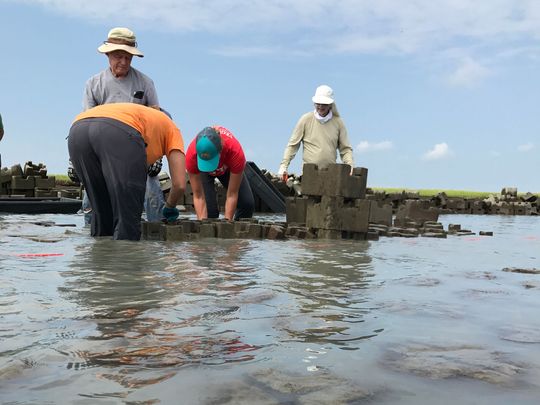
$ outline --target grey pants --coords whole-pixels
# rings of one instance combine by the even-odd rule
[[[141,232],[141,216],[143,209],[147,171],[145,143],[140,133],[133,128],[117,120],[106,118],[89,118],[75,122],[71,127],[68,139],[68,147],[71,161],[87,192],[92,208],[91,236],[111,236],[115,239],[140,240]]]

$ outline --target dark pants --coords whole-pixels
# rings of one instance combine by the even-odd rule
[[[90,118],[75,122],[71,128],[68,140],[68,147],[71,161],[88,194],[92,208],[91,236],[111,236],[115,239],[140,240],[141,232],[141,216],[143,209],[147,171],[145,143],[140,133],[133,128],[119,121],[107,118]]]
[[[242,218],[250,218],[253,216],[254,208],[254,197],[248,181],[244,173],[239,190],[237,208],[235,212],[234,219],[235,220]],[[219,211],[215,187],[215,177],[201,171],[200,176],[204,189],[208,218],[219,218]],[[230,173],[228,170],[225,174],[217,177],[221,184],[227,189],[229,183]]]

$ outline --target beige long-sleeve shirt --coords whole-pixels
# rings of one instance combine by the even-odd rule
[[[319,168],[324,168],[331,164],[336,162],[337,155],[335,150],[338,150],[343,163],[348,164],[354,168],[353,155],[353,150],[349,141],[347,131],[343,122],[340,117],[335,115],[327,122],[323,124],[316,119],[312,111],[303,115],[296,125],[285,149],[282,161],[279,169],[279,173],[287,172],[288,166],[297,153],[301,143],[303,144],[303,163],[312,163],[317,164]]]

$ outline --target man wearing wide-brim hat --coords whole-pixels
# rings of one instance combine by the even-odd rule
[[[97,48],[98,52],[105,54],[109,61],[109,67],[89,79],[86,84],[83,99],[83,112],[95,106],[112,103],[134,103],[152,107],[159,108],[159,103],[154,83],[149,77],[131,66],[133,56],[144,57],[143,53],[137,48],[136,36],[129,28],[117,27],[110,30],[106,40]],[[160,160],[154,164],[150,166],[146,192],[145,205],[146,216],[149,221],[160,221],[162,217],[162,209],[164,205],[164,199],[157,176],[161,167]],[[83,210],[89,212],[91,208],[86,195],[83,201]],[[86,222],[91,221],[88,213],[85,217]]]
[[[119,27],[110,30],[106,41],[98,48],[98,52],[105,54],[109,61],[109,67],[91,78],[87,81],[83,101],[83,111],[98,105],[120,102],[131,102],[148,106],[159,106],[157,94],[153,81],[147,76],[131,66],[133,56],[144,57],[143,53],[138,49],[135,34],[127,28]]]

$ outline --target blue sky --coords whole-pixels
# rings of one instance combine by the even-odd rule
[[[68,162],[66,138],[72,119],[81,109],[82,92],[87,78],[108,66],[107,58],[96,50],[113,26],[127,26],[135,32],[144,58],[134,58],[132,65],[154,79],[161,105],[171,113],[188,144],[205,125],[219,124],[229,128],[243,144],[248,159],[276,173],[285,147],[299,116],[312,109],[311,97],[319,84],[328,84],[335,90],[336,103],[345,122],[354,151],[355,165],[369,168],[368,186],[382,187],[432,188],[498,191],[504,187],[518,187],[519,192],[540,192],[540,117],[538,113],[540,89],[540,2],[533,0],[344,0],[340,1],[316,0],[121,0],[113,1],[45,0],[0,0],[1,82],[0,109],[6,132],[0,146],[3,167],[29,160],[45,163],[51,173],[66,173]],[[290,165],[290,172],[301,172],[301,151]]]

